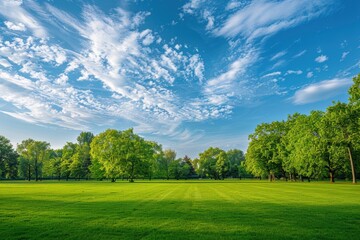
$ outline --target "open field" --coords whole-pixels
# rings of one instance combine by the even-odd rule
[[[21,182],[0,183],[0,239],[7,239],[360,239],[360,185],[317,183],[273,183],[249,181],[166,181],[129,183],[125,182],[112,183],[108,182]]]

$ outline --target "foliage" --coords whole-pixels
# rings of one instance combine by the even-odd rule
[[[120,131],[109,129],[102,133],[101,133],[94,138],[91,144],[91,156],[99,161],[103,166],[106,176],[110,178],[114,181],[120,176],[128,178],[132,183],[137,175],[145,175],[149,169],[149,162],[154,156],[154,147],[152,143],[144,140],[144,139],[133,133],[132,128],[124,131]]]
[[[23,141],[18,145],[17,150],[21,157],[20,161],[26,166],[19,169],[23,170],[26,169],[27,175],[23,171],[22,175],[27,176],[26,178],[30,181],[31,177],[34,176],[36,181],[38,181],[42,175],[42,167],[45,161],[49,160],[50,152],[50,144],[46,142],[42,141],[36,141],[32,139],[28,139]]]
[[[229,169],[229,161],[228,159],[225,151],[219,148],[215,148],[211,147],[210,148],[199,154],[199,168],[201,172],[201,175],[204,176],[215,179],[223,179],[223,178]]]
[[[0,136],[0,179],[14,179],[17,177],[18,165],[17,158],[17,154],[9,140],[3,136]]]
[[[71,167],[70,167],[73,161],[73,156],[76,154],[77,144],[71,143],[72,142],[67,142],[64,146],[62,150],[61,162],[60,167],[61,171],[61,175],[67,179],[65,180],[68,180],[71,174]]]
[[[360,152],[360,92],[359,88],[360,80],[360,74],[353,79],[354,83],[349,90],[349,103],[335,102],[327,108],[326,112],[318,111],[313,111],[308,115],[300,114],[296,113],[288,117],[287,121],[281,122],[264,123],[257,126],[253,134],[248,137],[250,141],[246,156],[246,167],[247,171],[258,177],[268,176],[270,181],[276,177],[294,180],[298,177],[302,179],[305,177],[309,179],[314,178],[318,179],[328,175],[330,182],[334,182],[336,176],[351,176],[353,183],[356,183],[356,173]]]
[[[286,133],[286,127],[285,122],[280,122],[276,121],[269,124],[265,123],[261,124],[257,126],[254,133],[249,136],[250,141],[247,153],[246,166],[248,171],[254,175],[259,177],[264,176],[268,176],[270,181],[274,180],[276,175],[283,173],[281,151],[280,145],[282,140]]]

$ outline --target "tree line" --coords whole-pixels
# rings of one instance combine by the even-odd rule
[[[249,137],[250,142],[247,150],[245,163],[247,171],[257,177],[268,177],[270,181],[280,178],[289,179],[321,179],[328,176],[331,182],[335,182],[335,177],[349,178],[356,184],[356,178],[360,173],[360,74],[353,78],[353,84],[348,91],[349,95],[349,103],[335,102],[324,111],[313,111],[308,115],[296,113],[288,116],[287,121],[276,121],[269,123],[263,123],[257,126],[254,132]]]
[[[210,148],[200,154],[199,158],[191,159],[187,156],[178,159],[174,150],[168,149],[163,150],[161,145],[155,142],[146,140],[138,135],[131,129],[122,131],[109,129],[95,136],[90,132],[81,132],[76,143],[68,142],[60,149],[51,149],[50,143],[28,139],[24,140],[14,149],[8,138],[0,135],[0,179],[22,179],[39,181],[45,179],[52,179],[65,180],[96,179],[100,180],[108,179],[114,182],[118,179],[125,179],[132,182],[137,178],[179,179],[202,178],[223,179],[227,177],[246,177],[243,151],[236,149],[227,151],[217,148]]]

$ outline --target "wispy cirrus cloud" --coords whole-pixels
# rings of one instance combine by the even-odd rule
[[[306,86],[295,92],[294,96],[292,98],[293,103],[297,105],[306,104],[320,101],[324,100],[329,99],[345,92],[349,87],[352,83],[351,79],[346,79],[348,78],[343,79],[335,78],[336,79],[326,80]]]
[[[308,50],[304,50],[294,55],[293,58],[298,58],[304,55],[307,51]]]
[[[207,22],[203,14],[205,10],[213,17],[211,29],[205,24],[204,28],[207,33],[216,37],[220,37],[229,43],[229,51],[233,55],[227,59],[225,71],[207,80],[203,88],[204,95],[211,103],[228,106],[230,110],[235,103],[240,99],[244,99],[250,96],[260,96],[268,94],[277,94],[279,88],[275,81],[267,81],[266,77],[272,77],[282,74],[278,71],[267,74],[260,78],[265,81],[259,81],[259,78],[250,74],[257,62],[261,61],[262,48],[257,43],[257,42],[282,30],[296,26],[320,15],[327,12],[330,1],[298,1],[294,0],[278,1],[265,0],[248,2],[230,1],[225,8],[229,14],[216,14],[219,10],[219,6],[213,2],[204,3],[203,1],[191,0],[183,6],[184,13],[196,15],[202,24]],[[289,52],[285,50],[277,53],[268,60],[272,61],[276,61],[271,69],[275,69],[280,67],[285,64],[285,60],[281,59]],[[299,71],[295,72],[289,72],[285,74],[299,74]],[[303,55],[306,51],[298,53],[296,57]],[[267,86],[266,94],[262,89]]]
[[[256,60],[258,54],[256,50],[249,50],[243,55],[242,55],[236,60],[232,62],[226,71],[217,76],[213,78],[208,80],[204,87],[204,93],[207,97],[210,103],[220,105],[228,102],[231,97],[240,98],[249,93],[247,88],[245,87],[246,83],[246,79],[244,79],[244,74],[248,69]]]
[[[281,75],[281,72],[279,71],[275,71],[277,72],[273,72],[263,75],[262,78],[272,77]]]
[[[351,52],[347,51],[342,53],[340,61],[344,61],[347,56],[347,55]]]
[[[300,75],[304,72],[301,70],[288,70],[285,75],[289,75],[293,74],[298,75]]]
[[[272,61],[276,60],[282,57],[288,53],[286,51],[282,51],[280,52],[279,52],[273,56],[273,57],[269,60]]]
[[[276,1],[270,1],[262,0],[260,1],[254,1],[242,8],[226,19],[224,23],[213,32],[218,36],[223,36],[232,38],[238,36],[242,36],[248,39],[253,39],[270,35],[287,28],[293,27],[302,22],[307,21],[312,18],[316,17],[328,10],[326,8],[330,1],[313,1],[309,0],[301,1],[294,0]]]

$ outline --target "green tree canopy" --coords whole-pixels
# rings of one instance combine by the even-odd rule
[[[110,178],[114,181],[121,176],[126,176],[132,183],[137,175],[142,175],[149,169],[148,166],[149,162],[154,156],[154,148],[152,144],[134,133],[132,128],[124,131],[120,131],[109,129],[102,133],[101,133],[94,138],[91,144],[91,156],[99,161],[103,166],[106,176]]]
[[[5,138],[4,136],[0,136],[0,178],[13,179],[17,177],[17,173],[18,167],[17,158],[18,156],[16,152],[13,148],[12,144],[11,144],[9,139]]]

